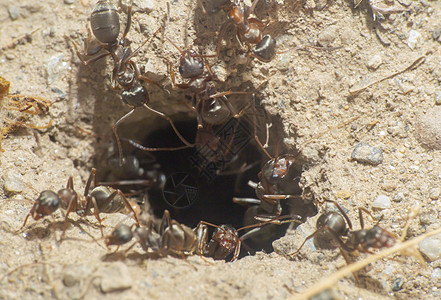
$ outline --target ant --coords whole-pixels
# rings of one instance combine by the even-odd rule
[[[73,178],[69,176],[66,188],[60,189],[56,194],[54,191],[46,190],[41,192],[27,216],[20,230],[26,225],[27,221],[30,216],[36,221],[46,216],[50,215],[60,207],[65,210],[67,210],[65,218],[65,224],[67,224],[67,220],[70,213],[74,211],[82,217],[91,215],[93,214],[100,224],[100,230],[103,237],[102,223],[99,213],[111,213],[122,212],[126,209],[132,213],[137,224],[139,225],[138,216],[140,212],[139,206],[126,198],[120,190],[116,190],[108,186],[97,186],[96,171],[93,167],[86,185],[83,196],[79,194],[74,190],[73,183]],[[92,214],[91,210],[92,206],[94,210]],[[66,229],[66,227],[63,232],[63,236]]]
[[[222,9],[227,13],[229,18],[236,27],[236,37],[242,50],[254,57],[264,62],[270,62],[276,53],[276,40],[269,35],[263,36],[263,30],[265,27],[265,23],[255,17],[250,16],[253,12],[259,0],[255,0],[250,7],[246,6],[243,8],[238,4],[238,1],[220,0],[222,1],[214,1],[213,5],[214,11]],[[221,26],[216,54],[212,56],[219,56],[221,39],[227,28],[228,21]],[[198,0],[198,4],[206,15],[207,11],[203,5],[202,0]],[[254,49],[250,50],[254,45]]]
[[[297,251],[291,253],[287,256],[294,256],[298,254],[305,243],[310,239],[314,237],[314,242],[321,246],[322,244],[327,248],[340,248],[345,260],[349,263],[346,253],[352,253],[357,250],[364,253],[373,253],[369,250],[372,248],[379,249],[393,246],[396,239],[394,235],[378,225],[382,218],[382,216],[373,227],[369,229],[364,229],[364,222],[362,212],[366,213],[373,219],[375,219],[369,211],[364,208],[359,207],[358,211],[361,229],[357,230],[353,230],[352,224],[349,218],[339,204],[334,201],[327,200],[336,206],[340,213],[332,211],[323,213],[317,220],[316,231],[305,239]]]
[[[193,229],[172,219],[169,212],[165,210],[159,226],[154,226],[153,220],[149,220],[146,227],[137,226],[134,230],[132,225],[131,227],[124,224],[118,225],[111,234],[105,238],[105,242],[106,246],[115,245],[119,246],[129,242],[135,236],[144,251],[152,250],[162,256],[170,254],[185,255],[198,254],[218,260],[223,260],[233,253],[231,261],[236,261],[240,253],[241,245],[243,238],[238,236],[239,231],[253,227],[263,226],[274,221],[270,221],[243,227],[237,230],[229,225],[223,225],[219,226],[205,221],[200,221],[197,227]],[[216,228],[209,241],[208,226]],[[125,252],[129,251],[136,243],[130,246]]]
[[[239,94],[246,95],[250,93],[246,92],[237,92],[231,91],[221,92],[217,92],[214,81],[216,77],[208,64],[203,58],[211,56],[198,55],[192,50],[182,50],[170,39],[166,37],[167,39],[181,54],[179,66],[179,73],[183,79],[188,79],[187,83],[177,83],[174,72],[169,63],[170,71],[170,75],[173,85],[182,89],[190,89],[193,93],[191,104],[192,109],[196,111],[199,130],[205,126],[224,124],[226,120],[232,116],[236,119],[240,117],[243,112],[236,113],[233,107],[226,96],[233,94]],[[206,67],[208,73],[204,72]]]
[[[139,107],[144,107],[151,112],[168,121],[179,138],[188,148],[194,146],[186,140],[179,132],[169,116],[152,108],[148,104],[150,101],[148,93],[144,86],[139,81],[144,81],[156,84],[162,89],[157,83],[142,75],[141,74],[138,67],[132,59],[149,40],[156,35],[162,29],[160,28],[149,38],[144,41],[136,50],[132,51],[128,43],[127,35],[131,26],[132,8],[132,4],[128,5],[128,14],[126,26],[122,37],[118,39],[120,28],[119,15],[115,6],[107,0],[99,0],[92,11],[90,21],[93,34],[100,44],[91,49],[90,29],[88,29],[89,38],[85,39],[83,55],[79,50],[78,45],[72,40],[77,55],[83,64],[86,65],[97,61],[107,56],[111,56],[114,62],[114,66],[111,79],[111,88],[116,89],[118,83],[123,90],[121,97],[124,103],[132,106],[132,110],[127,113],[118,120],[112,127],[117,142],[121,166],[123,159],[121,143],[117,132],[117,128],[120,123],[126,119]],[[170,150],[175,150],[171,149],[152,148],[150,151]],[[97,54],[101,49],[105,49],[105,53]],[[85,56],[94,56],[86,61]]]
[[[30,96],[18,94],[9,94],[10,82],[0,76],[0,99],[3,103],[2,108],[32,115],[39,115],[40,112],[47,113],[52,104],[52,102],[44,98],[36,96]],[[52,126],[52,120],[50,120],[48,124],[44,126],[39,126],[28,123],[29,117],[23,114],[17,117],[12,116],[8,113],[4,120],[5,126],[0,129],[0,151],[2,152],[6,151],[1,146],[1,141],[7,134],[20,127],[25,127],[33,129],[46,129]]]

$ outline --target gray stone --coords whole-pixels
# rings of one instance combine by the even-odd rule
[[[385,195],[381,194],[376,197],[377,198],[373,201],[372,206],[374,208],[381,209],[385,209],[390,208],[391,204],[391,202],[390,197],[389,197]]]
[[[48,82],[48,84],[52,84],[58,77],[61,71],[66,68],[67,64],[66,63],[62,61],[64,57],[64,53],[60,53],[53,55],[48,61],[46,67],[46,72],[45,76]]]
[[[435,104],[437,105],[441,105],[441,91],[435,91]]]
[[[321,32],[319,34],[317,40],[319,45],[323,47],[327,47],[335,40],[337,35],[337,31],[338,27],[335,25],[331,25]]]
[[[383,154],[381,150],[366,143],[362,142],[356,146],[351,155],[352,159],[353,159],[359,162],[375,165],[377,165],[383,162]]]
[[[419,249],[422,254],[426,256],[429,261],[434,261],[440,258],[441,256],[441,233],[436,235],[429,237],[425,239],[419,243]]]
[[[402,289],[403,283],[404,285],[404,280],[401,278],[399,277],[395,279],[392,284],[392,291],[396,292]]]
[[[22,174],[12,170],[9,170],[4,177],[5,182],[4,183],[4,188],[5,192],[10,193],[19,193],[23,191],[24,187],[23,178]]]
[[[146,12],[150,12],[154,10],[155,8],[155,1],[151,0],[140,0],[136,2],[138,7],[146,11]]]
[[[429,190],[429,198],[433,200],[435,200],[439,199],[441,193],[441,189],[436,187]]]
[[[422,38],[422,34],[415,30],[411,30],[409,33],[409,36],[407,40],[407,45],[413,50],[414,50]]]
[[[425,146],[430,149],[441,150],[441,108],[439,105],[428,110],[425,114],[420,116],[417,120],[416,128],[417,127],[416,133],[418,141]]]
[[[75,0],[64,0],[64,3],[69,5],[75,3]]]
[[[131,288],[132,284],[132,281],[130,273],[127,267],[124,263],[120,262],[116,262],[100,270],[99,272],[102,276],[102,278],[100,286],[103,293],[108,293],[112,292],[119,291]]]
[[[396,202],[402,202],[400,201],[404,200],[404,194],[402,192],[398,192],[395,196],[394,194],[393,201]]]
[[[373,69],[374,70],[376,69],[383,63],[382,58],[380,55],[374,55],[366,64],[369,69]]]
[[[90,266],[85,264],[81,264],[79,265],[73,265],[66,268],[62,276],[62,280],[64,285],[67,287],[71,287],[77,285],[80,281],[84,280],[89,277],[92,273],[94,269]]]
[[[432,271],[431,278],[431,279],[436,280],[440,279],[441,277],[441,270],[440,268],[436,268]]]
[[[8,8],[8,13],[10,17],[12,20],[16,20],[19,16],[19,11],[17,7],[12,5],[9,5]]]

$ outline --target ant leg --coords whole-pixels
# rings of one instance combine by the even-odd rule
[[[163,27],[159,27],[153,34],[153,35],[148,38],[136,49],[132,52],[126,60],[127,61],[131,60],[139,51],[148,41],[157,35],[162,28]],[[125,37],[124,35],[123,38]]]
[[[117,143],[120,161],[120,166],[124,165],[123,164],[123,152],[121,142],[118,135],[117,130],[118,125],[126,119],[134,112],[136,108],[134,106],[134,108],[123,116],[116,122],[114,124],[112,127]]]
[[[236,261],[240,253],[241,247],[241,243],[242,243],[240,239],[236,237],[235,236],[236,244],[237,242],[235,249],[234,254],[231,260],[231,262],[232,262]]]
[[[253,120],[254,134],[254,138],[260,147],[263,151],[269,158],[270,160],[274,160],[274,159],[263,146],[258,136],[257,135],[257,127],[256,122],[257,124],[256,117],[256,107],[255,109],[256,102],[255,95],[253,92],[252,97],[253,101],[252,105],[253,109]]]
[[[139,212],[136,212],[131,203],[120,190],[117,190],[118,196],[119,194],[122,198],[127,209],[129,209],[133,214],[133,216],[135,220],[138,227],[140,226],[139,220],[138,218]]]
[[[290,256],[295,256],[299,253],[301,249],[309,239],[313,238],[316,234],[325,229],[326,228],[322,227],[318,229],[313,233],[307,237],[306,238],[297,250],[294,252],[287,254],[287,256],[292,257]]]
[[[27,214],[29,215],[27,215],[23,224],[20,228],[19,230],[22,230],[25,226],[29,217],[31,216],[31,212],[29,213]],[[31,210],[32,212],[32,209]]]
[[[94,168],[92,168],[91,173],[86,184],[85,191],[84,190],[84,194],[85,198],[89,193],[89,190],[95,188],[97,185],[96,173],[96,169]],[[92,182],[93,180],[93,187],[91,187]]]
[[[68,181],[66,187],[66,189],[74,190],[73,185],[73,180],[72,176],[69,176]]]
[[[157,82],[148,78],[148,77],[141,75],[141,74],[137,65],[131,60],[128,61],[128,62],[132,67],[135,73],[136,78],[137,78],[140,80],[148,82],[153,84],[157,86],[162,90],[170,94],[170,91],[169,91],[163,87]]]
[[[259,1],[260,0],[255,0],[252,4],[249,10],[248,11],[247,16],[246,14],[245,19],[248,19],[249,15],[254,12],[254,10],[257,5]]]
[[[170,214],[168,210],[165,210],[162,218],[161,221],[159,229],[159,234],[162,236],[164,232],[167,227],[170,228],[171,226],[171,219]]]
[[[129,31],[131,26],[132,10],[132,2],[134,1],[130,1],[130,4],[128,5],[127,16],[127,20],[124,32],[122,36],[121,40],[124,40]]]
[[[260,199],[250,198],[243,198],[233,197],[233,202],[242,205],[260,205],[261,201]]]
[[[169,116],[163,113],[151,108],[146,104],[144,104],[144,107],[148,109],[148,110],[165,119],[169,121],[169,122],[176,134],[185,145],[189,147],[194,147],[194,144],[189,143],[179,132],[175,126],[173,122]]]
[[[68,219],[69,214],[73,211],[76,210],[77,210],[77,201],[78,199],[75,193],[74,197],[71,198],[69,202],[69,204],[67,208],[64,225],[63,231],[60,237],[61,240],[64,236],[67,229]],[[69,181],[68,179],[68,186],[71,182],[73,185],[73,181]],[[69,180],[71,178],[70,176]]]
[[[377,220],[368,210],[362,207],[359,207],[358,210],[360,223],[361,229],[364,229],[364,221],[363,217],[362,212],[364,212],[370,216],[373,220]],[[384,217],[382,216],[381,216],[377,223],[378,224],[381,220]]]
[[[88,200],[88,202],[92,202],[92,203],[94,207],[94,215],[95,217],[98,221],[100,226],[101,236],[104,237],[103,230],[103,228],[102,221],[99,215],[99,210],[98,206],[94,197],[89,197]]]
[[[130,139],[122,138],[122,140],[129,142],[131,145],[143,151],[147,151],[151,152],[158,151],[176,151],[186,149],[191,147],[188,146],[172,147],[168,148],[166,147],[162,148],[158,148],[146,147]]]
[[[84,65],[88,65],[101,59],[107,56],[111,55],[111,53],[109,52],[103,53],[92,58],[88,60],[85,60],[84,57],[85,55],[80,53],[78,46],[76,42],[66,35],[64,35],[65,38],[71,41],[72,44],[74,45],[75,51],[77,55],[80,60]]]
[[[202,12],[206,15],[208,15],[208,13],[202,1],[203,0],[197,0],[197,3],[200,8],[201,8]]]
[[[197,226],[194,230],[194,231],[196,234],[198,242],[198,248],[197,246],[198,255],[201,256],[205,253],[205,246],[207,245],[208,237],[208,227],[200,222],[199,222]]]

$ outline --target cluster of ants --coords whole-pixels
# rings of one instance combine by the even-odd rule
[[[255,190],[257,199],[247,198],[233,198],[234,202],[248,207],[243,227],[237,230],[228,225],[217,225],[202,221],[193,229],[172,219],[167,209],[160,221],[140,219],[141,209],[137,204],[127,198],[124,193],[110,186],[97,184],[96,169],[91,172],[82,196],[74,190],[72,176],[65,187],[57,192],[46,190],[41,193],[24,221],[23,228],[30,216],[36,220],[52,214],[59,208],[66,210],[65,219],[67,225],[69,213],[75,212],[82,217],[94,215],[100,224],[101,234],[107,246],[113,245],[120,246],[136,239],[126,252],[138,243],[144,251],[166,255],[173,254],[182,256],[196,254],[214,258],[236,260],[239,256],[242,242],[250,238],[256,238],[272,232],[267,229],[289,222],[301,222],[303,218],[284,207],[301,207],[307,204],[299,193],[298,174],[295,168],[296,156],[291,154],[271,156],[262,145],[256,133],[256,120],[254,114],[254,137],[256,142],[269,158],[258,175],[260,182],[250,184]],[[188,142],[180,133],[169,116],[150,107],[148,93],[142,82],[154,82],[141,74],[133,58],[149,39],[145,41],[134,51],[128,46],[127,35],[131,26],[132,5],[128,5],[128,17],[123,36],[118,39],[120,29],[119,16],[116,7],[107,0],[99,0],[93,10],[90,19],[92,32],[99,46],[93,48],[90,37],[85,40],[84,54],[80,52],[76,43],[72,41],[79,59],[87,65],[107,56],[112,56],[114,64],[111,81],[112,88],[120,87],[122,100],[132,107],[131,111],[118,120],[112,127],[117,141],[121,165],[125,161],[122,154],[122,147],[117,131],[117,126],[141,106],[168,121],[176,134],[185,145],[177,148],[155,148],[145,147],[130,140],[132,145],[145,151],[176,150],[209,143],[215,149],[219,141],[214,128],[232,118],[239,118],[244,112],[236,112],[226,96],[236,93],[247,94],[240,92],[218,92],[215,85],[215,76],[204,59],[211,56],[198,54],[188,50],[183,51],[167,37],[168,41],[181,53],[179,72],[185,83],[176,83],[174,71],[170,71],[171,81],[176,87],[190,90],[193,95],[190,105],[197,115],[197,132],[195,144]],[[288,256],[295,256],[309,238],[325,241],[334,248],[340,248],[343,253],[358,251],[368,252],[373,248],[390,247],[396,238],[377,224],[369,229],[365,229],[362,213],[365,209],[359,209],[361,230],[354,230],[348,216],[337,203],[333,202],[340,212],[325,212],[318,218],[316,231],[308,237],[298,250]],[[266,23],[251,15],[259,0],[255,0],[251,7],[242,7],[236,1],[224,0],[215,0],[211,2],[215,10],[224,10],[232,22],[222,26],[215,56],[219,56],[221,36],[226,32],[227,25],[233,23],[236,29],[236,36],[242,50],[252,57],[264,62],[272,60],[276,53],[276,40],[269,35],[263,35]],[[136,220],[134,225],[119,224],[108,237],[103,235],[100,213],[126,212]],[[214,227],[215,231],[209,235],[208,226]],[[198,0],[200,7],[206,12],[202,2]],[[240,237],[238,232],[243,230],[247,232]]]

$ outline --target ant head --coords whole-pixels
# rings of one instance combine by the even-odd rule
[[[213,235],[213,240],[218,243],[220,247],[216,252],[219,254],[222,252],[221,256],[225,257],[232,253],[233,251],[236,247],[239,240],[236,230],[232,226],[228,225],[222,225],[218,227],[217,228]]]
[[[49,215],[55,211],[56,210],[57,210],[61,202],[60,198],[55,192],[48,190],[44,190],[46,191],[41,192],[38,198],[37,199],[37,204],[38,204],[35,210],[35,215],[32,217],[36,220],[37,220],[42,217]]]
[[[333,211],[331,211],[321,215],[317,220],[316,228],[321,228],[325,227],[333,231],[336,235],[340,236],[344,236],[348,234],[348,230],[345,219],[341,214]]]
[[[244,22],[245,20],[245,15],[243,10],[237,5],[232,5],[229,11],[229,18],[236,24],[240,24]]]
[[[274,159],[270,160],[263,166],[262,171],[262,178],[271,184],[276,184],[285,178],[289,173],[291,167],[295,161],[295,157],[291,155],[288,154],[279,156]]]
[[[195,57],[196,53],[194,51],[190,50],[188,51],[184,51],[182,56],[181,57],[180,61],[179,72],[183,78],[193,78],[198,77],[203,74],[204,70],[204,64],[201,58],[197,57]]]

